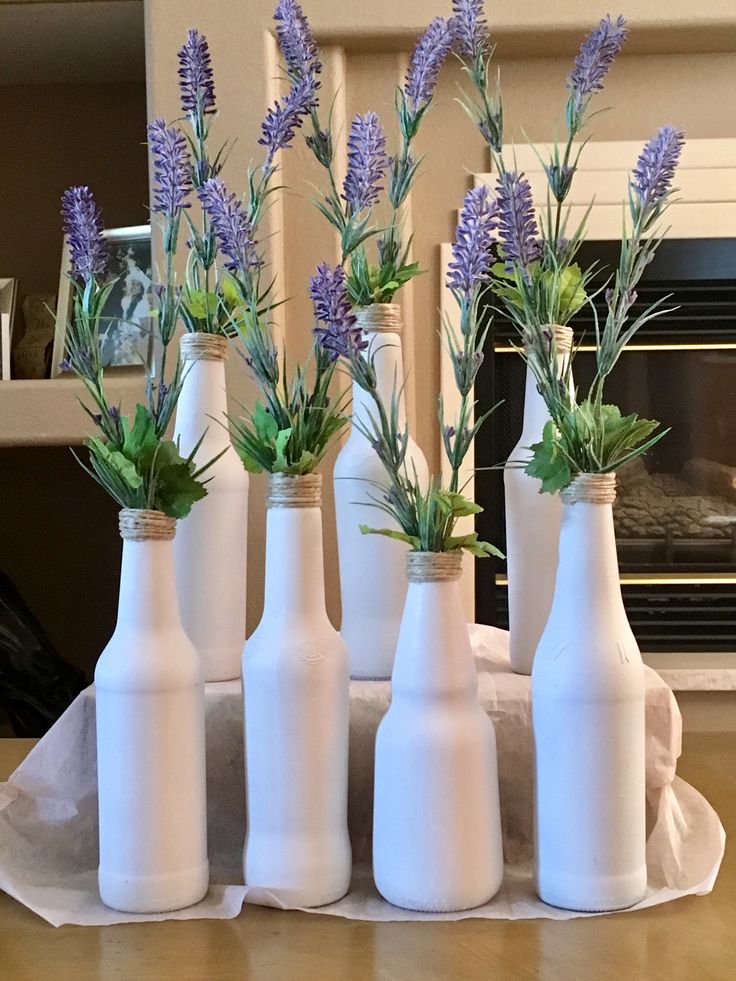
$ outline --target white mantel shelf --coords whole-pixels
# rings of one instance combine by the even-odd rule
[[[38,380],[13,380],[0,382],[0,447],[67,446],[80,445],[94,428],[78,401],[86,396],[83,383],[74,377]],[[106,389],[111,402],[122,405],[123,411],[129,411],[142,396],[144,391],[144,378],[141,373],[106,376]]]

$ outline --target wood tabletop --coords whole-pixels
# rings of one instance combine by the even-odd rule
[[[687,981],[732,981],[736,973],[736,857],[729,841],[721,874],[711,896],[687,898],[638,912],[562,922],[546,920],[524,921],[468,920],[452,923],[367,923],[328,916],[279,911],[248,906],[236,920],[197,920],[102,927],[52,927],[4,894],[0,893],[0,980],[5,981],[113,981],[168,981],[468,981]],[[736,828],[736,734],[687,734],[679,773],[710,799],[730,835]],[[0,740],[0,778],[6,777],[32,745],[32,741]]]

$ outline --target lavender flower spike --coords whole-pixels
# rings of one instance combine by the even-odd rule
[[[603,89],[603,82],[615,58],[619,53],[628,37],[624,16],[619,15],[614,22],[608,14],[590,33],[583,42],[567,81],[567,86],[571,93],[572,112],[576,117],[581,112],[587,97]]]
[[[454,16],[450,21],[455,40],[455,45],[457,52],[461,57],[470,59],[474,61],[478,58],[486,58],[490,47],[490,33],[484,10],[484,0],[453,0],[452,5]]]
[[[378,117],[374,112],[368,112],[362,116],[358,114],[354,117],[348,141],[348,167],[342,196],[347,203],[349,213],[353,215],[378,202],[387,165],[386,147],[386,139]]]
[[[179,82],[182,110],[187,114],[199,114],[213,111],[215,107],[214,79],[208,42],[196,29],[189,29],[187,40],[178,53],[179,67]]]
[[[261,264],[243,206],[234,193],[229,194],[222,180],[218,178],[210,178],[198,192],[201,203],[209,218],[218,240],[221,251],[227,256],[226,268],[236,274],[246,275],[251,271],[259,268]]]
[[[357,322],[348,296],[343,268],[339,265],[332,270],[325,262],[317,267],[316,273],[310,280],[310,296],[313,302],[317,325],[313,330],[320,346],[329,356],[331,361],[335,361],[341,356],[349,360],[355,359],[368,345]]]
[[[69,244],[72,272],[78,277],[88,280],[104,272],[107,264],[107,255],[102,234],[103,230],[101,214],[95,202],[90,188],[85,186],[75,186],[66,190],[63,195],[61,212],[63,220],[63,227]]]
[[[631,186],[638,198],[642,209],[654,205],[662,201],[670,191],[675,172],[684,143],[684,131],[680,128],[667,125],[659,129],[656,135],[646,143],[639,158],[632,174]]]
[[[289,146],[293,140],[297,129],[303,120],[317,104],[316,93],[316,82],[313,76],[306,76],[295,83],[285,98],[277,101],[267,113],[262,126],[262,135],[258,142],[267,148],[268,153],[264,165],[264,171],[271,171],[276,152]]]
[[[505,261],[509,264],[516,262],[526,269],[530,263],[540,258],[542,249],[538,236],[538,229],[534,213],[531,185],[523,176],[514,172],[506,172],[497,179],[497,197],[500,219],[499,230]]]
[[[452,250],[453,258],[449,265],[447,285],[463,299],[472,299],[480,285],[488,281],[494,232],[498,225],[498,205],[491,197],[487,186],[482,185],[468,191],[465,197]]]
[[[174,220],[181,209],[191,207],[187,198],[192,189],[192,167],[184,135],[176,126],[167,127],[165,121],[159,118],[150,123],[148,127],[148,139],[150,148],[155,157],[154,164],[154,178],[155,182],[153,211],[165,215],[168,220]]]
[[[279,0],[274,13],[274,19],[277,23],[276,34],[289,76],[295,81],[306,76],[318,76],[322,70],[319,54],[308,20],[300,4],[293,0]]]
[[[433,97],[441,67],[451,50],[455,37],[451,22],[441,17],[437,17],[429,25],[416,44],[405,79],[405,93],[415,114],[427,106]]]

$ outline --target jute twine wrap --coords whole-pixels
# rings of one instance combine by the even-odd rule
[[[199,332],[188,332],[181,337],[180,344],[181,357],[185,361],[225,361],[228,356],[228,341],[226,337],[220,334],[214,334]]]
[[[560,493],[561,499],[564,504],[571,504],[582,502],[607,505],[613,503],[616,498],[616,473],[599,474],[581,473],[565,488]]]
[[[401,305],[390,303],[377,303],[366,307],[361,307],[356,310],[357,325],[366,333],[401,333],[402,329]]]
[[[462,554],[460,550],[447,552],[432,552],[410,551],[407,555],[407,562],[406,569],[409,582],[416,583],[456,581],[460,578],[462,571]]]
[[[553,325],[543,329],[552,332],[554,339],[555,351],[556,355],[568,355],[572,350],[574,336],[572,328],[566,325]],[[528,344],[526,347],[527,353],[531,352]]]
[[[268,483],[267,504],[269,508],[300,508],[321,507],[321,491],[322,479],[320,474],[310,474],[295,476],[280,474],[269,474]]]
[[[169,541],[174,539],[176,531],[176,519],[157,510],[145,509],[132,509],[124,508],[119,513],[119,528],[122,539],[126,541]]]

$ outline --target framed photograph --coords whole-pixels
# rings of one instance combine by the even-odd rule
[[[104,235],[108,248],[109,261],[105,281],[115,283],[104,309],[100,323],[100,339],[104,367],[111,369],[143,370],[151,361],[153,350],[153,337],[151,311],[153,307],[151,294],[152,278],[151,229],[149,225],[107,230]],[[73,288],[68,276],[70,269],[69,242],[64,238],[56,317],[54,351],[52,361],[52,377],[59,376],[59,365],[64,357],[64,340],[73,305]]]
[[[0,278],[0,380],[11,380],[11,351],[17,292],[17,280],[12,278]]]

